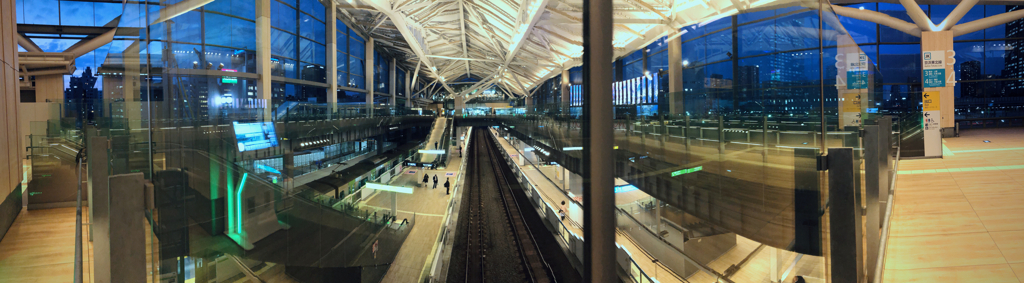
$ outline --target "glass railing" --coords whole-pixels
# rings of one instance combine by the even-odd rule
[[[614,174],[678,213],[644,212],[652,217],[619,219],[619,225],[647,232],[656,240],[680,244],[682,254],[705,266],[715,259],[706,255],[726,256],[728,251],[710,247],[718,245],[740,247],[744,240],[766,245],[769,249],[748,250],[744,256],[772,250],[786,254],[783,258],[799,266],[790,274],[822,279],[828,251],[829,191],[828,172],[818,168],[829,149],[853,147],[855,167],[864,170],[862,128],[888,112],[892,98],[879,92],[882,79],[873,60],[839,24],[826,2],[810,5],[785,5],[757,12],[773,14],[777,17],[752,17],[763,21],[746,22],[743,15],[687,28],[682,38],[685,59],[681,91],[666,92],[667,85],[655,89],[655,93],[620,87],[613,90],[614,149],[614,167]],[[584,144],[580,106],[538,102],[559,100],[556,95],[534,99],[521,116],[498,115],[503,131],[534,151],[519,153],[537,164],[557,164],[569,176],[563,190],[575,194],[583,190],[581,181],[574,182],[582,170]],[[736,37],[758,29],[767,35],[765,43],[737,41]],[[696,52],[687,53],[687,46],[709,46],[719,49]],[[911,123],[898,123],[902,136],[913,132]],[[538,170],[550,180],[564,180],[555,173]],[[692,269],[676,268],[680,275],[693,276]],[[729,275],[736,271],[721,269],[714,272]],[[745,52],[741,50],[771,50],[763,53]],[[722,234],[731,236],[732,240],[718,240]],[[915,121],[914,117],[900,117],[902,121]],[[760,264],[748,264],[746,268],[759,268]],[[854,185],[863,190],[863,181]],[[712,33],[725,36],[710,38]]]
[[[265,175],[253,172],[204,148],[189,147],[198,143],[215,144],[220,140],[210,139],[191,143],[166,145],[154,144],[153,149],[163,158],[152,161],[163,165],[155,166],[152,176],[154,195],[152,250],[160,256],[152,261],[159,271],[153,273],[153,282],[161,281],[168,276],[196,280],[196,274],[213,274],[226,280],[248,276],[287,276],[309,280],[327,275],[337,268],[353,268],[362,272],[364,278],[380,278],[385,274],[376,266],[393,260],[411,225],[384,214],[370,211],[334,209],[329,203],[277,184]],[[134,149],[113,147],[109,151],[109,156],[121,156]],[[116,174],[118,165],[113,163],[111,175]],[[119,136],[107,136],[113,141]],[[208,276],[204,281],[214,280]]]

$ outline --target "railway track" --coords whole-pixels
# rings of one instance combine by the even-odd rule
[[[531,282],[542,283],[555,282],[551,267],[545,261],[516,201],[510,190],[519,184],[513,177],[506,173],[507,165],[486,130],[474,130],[471,148],[473,151],[468,159],[469,176],[464,197],[467,209],[466,225],[462,227],[464,252],[462,256],[465,268],[460,272],[452,269],[448,277],[448,282]]]

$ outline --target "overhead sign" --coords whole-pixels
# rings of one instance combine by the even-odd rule
[[[945,74],[946,68],[944,63],[945,51],[923,51],[922,54],[923,80],[923,87],[927,88],[932,87],[945,87],[946,85]]]
[[[702,170],[702,166],[697,166],[699,167],[696,167],[688,169],[679,170],[671,173],[672,178],[673,177],[686,174],[695,172],[700,171]]]
[[[413,193],[413,188],[396,186],[387,185],[383,184],[367,182],[366,187],[371,189],[378,190],[394,192],[398,193],[411,194]]]
[[[653,104],[658,103],[658,97],[657,97],[659,81],[657,76],[644,75],[640,77],[613,83],[613,101],[614,105],[624,105]]]
[[[922,92],[922,105],[923,109],[922,118],[922,126],[924,133],[925,157],[938,157],[942,155],[941,141],[940,112],[940,91]]]

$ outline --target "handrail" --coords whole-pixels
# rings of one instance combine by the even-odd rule
[[[897,148],[895,163],[892,171],[892,175],[887,198],[887,204],[882,227],[877,255],[878,255],[875,265],[874,283],[882,282],[884,275],[884,268],[890,224],[894,205],[894,201],[895,185],[897,181],[899,160],[901,151],[900,147]]]
[[[230,258],[239,266],[239,268],[250,280],[262,283],[267,282],[261,278],[252,270],[241,261],[241,259],[234,255],[230,254],[225,254]]]
[[[75,239],[74,278],[74,283],[83,283],[83,270],[82,223],[82,175],[81,170],[82,164],[85,158],[85,148],[81,148],[76,156],[78,181],[77,187],[76,214]]]
[[[440,247],[434,249],[434,262],[433,267],[431,267],[430,277],[433,277],[434,272],[432,271],[437,269],[441,263],[439,261],[444,249],[444,243],[451,238],[449,236],[446,240],[444,236],[449,230],[448,230],[453,220],[452,215],[454,215],[456,210],[460,208],[461,204],[456,199],[459,191],[462,187],[460,182],[465,174],[464,173],[467,162],[463,159],[459,167],[457,176],[452,188],[453,197],[449,198],[448,203],[446,206],[448,209],[441,223],[441,228],[437,236],[437,242],[440,243]],[[451,266],[446,264],[440,274],[447,274],[450,267]],[[468,144],[471,140],[472,136],[471,134],[466,137],[465,143],[468,147]],[[472,133],[473,127],[468,127],[467,133]]]
[[[674,249],[688,261],[702,271],[728,283],[733,283],[733,281],[724,275],[719,273],[708,266],[705,265],[698,262],[683,252],[683,250],[670,243],[646,226],[641,223],[629,213],[622,209],[616,207],[615,210],[627,217],[640,227],[660,240],[665,244]],[[646,249],[640,248],[643,252],[652,258],[655,257],[645,250]],[[666,268],[674,273],[676,271]],[[632,241],[631,236],[629,239]]]

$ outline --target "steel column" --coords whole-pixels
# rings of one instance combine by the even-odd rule
[[[583,153],[584,215],[584,282],[615,282],[619,281],[614,268],[616,264],[614,197],[613,191],[614,161],[612,152],[613,134],[611,92],[606,83],[612,82],[612,70],[607,67],[613,56],[612,41],[612,0],[595,0],[583,2],[584,91],[586,91],[583,109],[583,129],[584,149]]]

